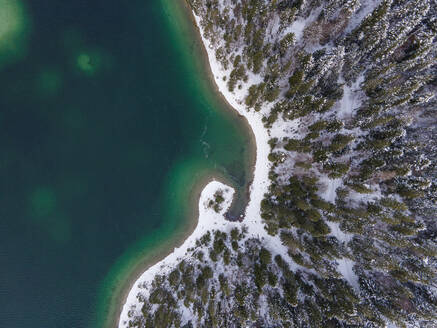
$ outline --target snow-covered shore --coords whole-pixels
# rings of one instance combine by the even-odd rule
[[[216,60],[215,53],[215,48],[211,45],[210,41],[203,37],[202,29],[200,23],[200,18],[193,14],[198,27],[201,32],[200,34],[208,56],[211,72],[218,90],[224,97],[231,107],[235,109],[238,113],[246,118],[252,130],[255,137],[256,149],[256,161],[254,171],[254,178],[250,190],[250,200],[246,209],[244,222],[247,226],[249,235],[257,235],[262,236],[266,234],[260,215],[260,205],[265,193],[268,191],[269,182],[268,175],[271,165],[267,158],[270,151],[268,130],[263,125],[261,112],[248,111],[244,102],[248,87],[251,85],[251,80],[240,89],[236,89],[235,92],[230,92],[227,86],[227,82],[223,80],[223,76],[229,76],[229,72],[223,70],[221,64]],[[257,79],[257,76],[252,76],[253,81]]]
[[[198,239],[211,229],[221,229],[233,223],[223,220],[223,216],[231,204],[235,190],[218,181],[213,180],[206,185],[202,191],[199,201],[199,218],[198,223],[194,231],[179,248],[175,248],[174,251],[165,258],[148,269],[137,279],[129,293],[122,310],[119,321],[119,327],[125,327],[129,320],[128,314],[131,309],[139,307],[139,302],[137,296],[140,292],[144,292],[145,288],[153,281],[155,275],[159,273],[164,274],[173,269],[178,262],[185,256],[189,248],[194,247]],[[224,201],[221,206],[220,212],[216,213],[212,208],[208,206],[208,202],[218,190],[222,190]]]
[[[256,148],[256,161],[253,180],[250,190],[250,200],[245,213],[245,219],[243,223],[248,229],[248,236],[263,238],[271,248],[283,249],[279,239],[269,237],[266,232],[260,216],[260,205],[264,195],[268,191],[269,183],[268,175],[270,167],[268,159],[270,148],[268,143],[269,135],[262,122],[262,114],[258,112],[248,111],[244,103],[247,88],[243,88],[235,93],[229,92],[226,83],[221,77],[229,73],[222,70],[214,55],[214,50],[209,41],[200,32],[209,61],[211,72],[219,92],[223,95],[225,99],[238,113],[246,118],[255,136]],[[177,248],[168,256],[148,269],[137,279],[129,293],[121,313],[119,321],[119,327],[125,327],[129,320],[129,311],[133,308],[140,306],[137,297],[138,293],[144,292],[157,273],[164,274],[175,267],[186,254],[188,249],[194,246],[197,240],[208,231],[214,229],[229,231],[235,226],[242,225],[224,220],[224,214],[232,202],[234,192],[232,188],[217,181],[212,181],[203,189],[199,201],[199,217],[197,226],[193,233],[188,237],[181,247]],[[206,206],[207,200],[212,199],[215,192],[220,189],[225,190],[224,196],[225,200],[221,212],[217,213]],[[199,17],[194,16],[200,30]]]

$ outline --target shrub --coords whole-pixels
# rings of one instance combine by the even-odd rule
[[[287,99],[288,98],[292,98],[297,92],[302,82],[303,78],[303,71],[296,70],[294,73],[289,79],[289,89],[286,94]]]
[[[327,131],[330,132],[335,132],[339,130],[343,127],[343,122],[336,120],[329,122],[326,127]]]
[[[267,273],[265,269],[262,265],[255,264],[254,269],[254,281],[259,290],[261,290],[267,282]]]
[[[306,152],[310,152],[311,150],[310,144],[307,142],[303,140],[295,139],[288,139],[287,143],[284,147],[285,149],[289,151]]]
[[[327,128],[328,124],[328,122],[323,120],[319,120],[308,127],[309,130],[313,132],[317,132],[322,131]]]
[[[381,205],[382,205],[385,207],[392,208],[390,209],[396,210],[405,211],[408,209],[406,205],[392,198],[382,198],[380,201]]]
[[[355,191],[362,194],[367,194],[372,193],[372,190],[363,185],[359,184],[348,184],[349,187]]]
[[[349,164],[341,163],[337,163],[333,162],[324,165],[323,168],[330,171],[328,175],[329,177],[333,179],[335,178],[339,178],[343,176],[349,171],[350,166]]]
[[[175,269],[169,274],[168,278],[170,285],[174,287],[179,283],[180,277],[180,273],[178,269]]]
[[[272,255],[271,254],[268,250],[263,247],[264,248],[261,248],[259,255],[260,263],[264,266],[266,266],[270,264],[272,259]]]
[[[280,42],[279,47],[279,51],[282,58],[286,53],[289,48],[294,44],[295,38],[294,33],[289,33],[285,35]]]
[[[267,275],[267,279],[270,286],[275,287],[278,281],[278,278],[276,274],[271,271],[268,271]]]
[[[296,162],[295,165],[295,167],[298,167],[303,168],[307,170],[311,169],[312,167],[312,163],[302,162]]]
[[[354,139],[354,137],[350,135],[337,134],[333,139],[329,148],[331,150],[330,151],[334,152],[339,151],[345,148],[348,144],[348,143]]]
[[[230,233],[231,237],[231,240],[235,241],[240,240],[240,232],[238,228],[233,228]]]

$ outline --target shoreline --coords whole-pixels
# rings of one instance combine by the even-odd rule
[[[234,186],[222,172],[215,170],[208,170],[199,174],[190,192],[187,217],[183,225],[171,238],[164,241],[157,246],[153,248],[153,252],[148,254],[138,262],[127,278],[123,277],[122,281],[113,290],[114,299],[109,301],[108,313],[103,324],[104,328],[117,328],[121,326],[125,306],[132,303],[128,301],[130,295],[145,274],[154,267],[159,265],[167,258],[173,255],[177,249],[182,247],[194,234],[200,222],[200,216],[199,207],[202,193],[211,182],[218,182],[235,191]],[[250,201],[251,191],[254,180],[257,155],[256,137],[248,119],[232,106],[220,90],[215,80],[210,61],[194,15],[186,0],[179,0],[182,2],[170,4],[178,7],[174,10],[178,10],[189,22],[189,27],[192,40],[191,44],[192,52],[198,52],[199,62],[195,63],[203,73],[200,79],[205,80],[215,97],[220,101],[221,109],[225,109],[229,114],[238,117],[238,124],[243,124],[248,133],[248,164],[250,178],[240,192],[245,193],[247,197],[247,202],[245,208],[245,214]],[[237,197],[234,195],[228,210],[231,209]],[[233,224],[229,221],[224,221],[228,224]]]
[[[252,146],[250,162],[251,176],[250,182],[243,192],[248,193],[248,200],[245,210],[245,218],[242,223],[248,227],[248,233],[254,236],[267,236],[260,214],[260,204],[269,186],[268,176],[270,168],[270,163],[267,158],[270,151],[268,130],[264,126],[261,119],[263,114],[256,112],[248,112],[243,101],[237,101],[235,95],[227,91],[226,83],[218,78],[221,70],[212,53],[208,48],[210,42],[203,37],[198,19],[185,0],[179,0],[183,3],[174,2],[171,6],[177,6],[176,10],[181,12],[191,24],[190,31],[194,40],[191,44],[192,48],[196,47],[200,52],[200,64],[207,76],[207,83],[226,108],[233,112],[241,122],[248,126]],[[127,292],[128,296],[123,298],[124,302],[119,303],[117,322],[114,322],[111,328],[124,326],[123,323],[128,320],[128,313],[131,306],[136,304],[136,296],[138,292],[138,284],[146,282],[151,282],[151,278],[165,265],[169,266],[167,262],[176,263],[178,249],[168,250],[167,256],[143,269],[143,273],[134,282],[130,284],[131,288]],[[197,217],[193,217],[190,222],[196,222],[197,226],[185,238],[180,244],[180,251],[185,244],[189,244],[196,235],[196,231],[202,222],[199,210],[201,193],[206,189],[204,184],[196,183],[196,185],[204,187],[196,199]],[[222,216],[222,225],[242,224],[224,220]],[[277,247],[276,242],[272,242],[269,237],[266,242]],[[207,229],[214,229],[212,225]],[[213,181],[217,179],[210,177]]]
[[[242,124],[249,133],[249,142],[247,146],[249,147],[249,156],[248,160],[250,169],[250,176],[244,189],[246,190],[236,190],[236,193],[242,192],[246,193],[247,201],[243,215],[245,216],[247,208],[251,200],[251,189],[254,183],[255,169],[257,161],[258,151],[257,139],[252,125],[247,116],[241,113],[239,109],[232,105],[220,88],[215,77],[213,72],[209,54],[207,50],[207,46],[202,36],[198,23],[194,14],[186,0],[177,0],[173,6],[177,6],[179,11],[191,22],[190,33],[193,39],[192,46],[196,48],[199,53],[194,55],[198,55],[200,68],[206,75],[206,82],[220,102],[223,108],[232,115],[236,115],[238,118],[239,124]],[[232,209],[232,204],[230,209]]]
[[[169,239],[165,239],[165,241],[153,248],[153,252],[150,252],[138,262],[130,273],[129,277],[123,277],[121,284],[116,287],[119,291],[113,291],[115,299],[111,303],[108,315],[103,325],[106,328],[112,328],[119,327],[119,323],[123,308],[130,293],[135,287],[142,275],[155,265],[159,264],[163,260],[170,255],[186,241],[193,233],[198,225],[199,211],[198,206],[189,206],[186,216],[185,224]],[[207,171],[200,174],[189,193],[190,196],[188,201],[191,205],[194,201],[198,205],[201,194],[204,189],[210,182],[220,180],[216,177],[220,174],[213,171]]]
[[[251,200],[251,192],[255,179],[255,169],[257,161],[258,151],[257,139],[253,128],[246,115],[242,114],[238,109],[233,106],[220,89],[215,78],[208,52],[197,21],[193,11],[192,10],[186,0],[180,0],[173,5],[179,7],[178,9],[184,14],[191,23],[194,46],[199,50],[199,61],[201,62],[202,70],[206,73],[209,85],[222,104],[224,108],[232,114],[237,115],[239,119],[239,123],[244,125],[249,134],[250,141],[248,145],[250,149],[249,150],[250,176],[244,191],[239,191],[247,194],[247,203],[243,215],[245,219],[247,208]],[[236,191],[238,194],[239,190]]]
[[[248,205],[246,206],[244,224],[248,224],[248,233],[257,236],[269,237],[264,227],[260,214],[261,202],[267,192],[270,185],[269,174],[271,163],[268,159],[270,151],[270,146],[268,142],[270,139],[270,133],[262,122],[263,115],[261,112],[249,111],[244,102],[244,91],[238,95],[228,91],[227,82],[220,78],[225,73],[215,58],[215,53],[209,41],[203,37],[202,30],[200,24],[200,18],[196,16],[186,0],[180,0],[183,2],[179,6],[188,16],[196,33],[195,38],[200,41],[202,56],[201,60],[205,67],[212,84],[215,91],[229,109],[236,113],[249,127],[251,137],[254,141],[253,161],[252,159],[253,167],[251,183],[248,187]],[[277,248],[283,246],[278,244],[272,239],[267,237],[266,242],[273,245]]]

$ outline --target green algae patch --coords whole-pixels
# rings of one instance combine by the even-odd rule
[[[24,57],[27,49],[27,37],[29,29],[29,21],[23,1],[17,0],[0,0],[0,69],[7,65],[12,63]]]
[[[75,57],[75,66],[78,71],[83,74],[87,76],[94,76],[105,70],[111,69],[112,63],[111,57],[108,53],[101,49],[93,48],[84,50],[78,52]]]
[[[99,65],[99,57],[94,55],[94,56],[88,53],[82,53],[80,54],[79,54],[76,61],[77,67],[78,68],[82,71],[88,74],[94,74],[97,69],[98,69]]]
[[[84,32],[79,29],[73,28],[67,28],[62,32],[61,43],[69,59],[69,65],[71,65],[75,71],[85,76],[92,77],[96,77],[100,73],[112,69],[114,62],[114,57],[109,50],[93,41],[91,42],[88,41]]]

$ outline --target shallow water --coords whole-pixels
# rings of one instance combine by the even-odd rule
[[[201,172],[216,170],[244,191],[248,182],[249,136],[247,131],[214,93],[199,62],[199,54],[192,37],[181,25],[191,23],[177,21],[168,4],[158,1],[77,0],[73,1],[44,0],[40,1],[17,1],[21,5],[17,19],[24,25],[11,40],[20,38],[19,55],[12,56],[8,49],[8,58],[0,66],[0,327],[17,328],[94,327],[101,326],[106,307],[115,283],[129,273],[129,268],[160,243],[174,235],[186,222],[189,211],[189,194]],[[5,7],[11,0],[0,0],[0,13]],[[1,48],[6,42],[0,42],[0,56],[7,51]]]

